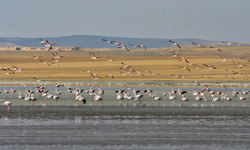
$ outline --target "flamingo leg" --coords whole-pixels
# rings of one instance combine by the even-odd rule
[[[121,103],[121,98],[120,100],[120,105]]]
[[[98,108],[99,106],[99,100],[98,102]]]
[[[10,110],[9,104],[8,106],[8,110]]]
[[[33,107],[34,105],[34,101],[32,101]]]

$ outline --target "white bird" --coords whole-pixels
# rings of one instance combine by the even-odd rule
[[[21,92],[19,92],[19,97],[17,98],[21,100],[21,104],[23,102],[24,96],[21,95]]]
[[[26,93],[24,94],[25,96],[24,100],[27,101],[28,101],[28,105],[30,105],[31,97],[30,93],[28,93],[28,96]]]
[[[185,95],[181,95],[182,101],[186,102],[185,103],[185,107],[186,105],[186,103],[189,99],[185,97],[183,96]]]
[[[244,100],[246,100],[246,98],[241,96],[241,92],[239,98],[241,101],[242,99],[242,105],[244,105]]]
[[[157,101],[158,101],[158,105],[159,105],[159,101],[163,98],[156,96],[155,92],[154,94],[154,100]]]
[[[171,96],[171,92],[169,92],[169,99],[172,100],[172,104],[175,104],[174,98],[175,99],[177,98],[175,96]]]
[[[224,97],[223,96],[224,102],[224,106],[225,104],[225,100],[229,101],[228,102],[228,106],[229,104],[229,102],[233,100],[229,97],[226,97],[226,93],[223,93]]]
[[[103,104],[101,95],[95,95],[94,97],[94,101],[98,101],[98,107],[99,105],[100,100]]]
[[[5,101],[4,99],[0,100],[2,101],[3,105],[8,105],[8,110],[11,108],[9,107],[11,104],[11,102],[9,101]]]
[[[142,96],[144,95],[137,93],[141,91],[137,90],[136,92],[134,88],[133,90],[134,97],[134,101],[138,100],[138,104],[142,103],[141,102],[140,98],[144,97]]]
[[[199,100],[199,105],[202,99],[203,101],[203,98],[197,95],[195,98],[198,102]]]
[[[32,101],[33,107],[34,105],[34,101],[38,100],[34,97],[34,94],[31,94],[30,100]]]
[[[4,86],[4,91],[5,93],[9,93],[9,90],[8,92]]]
[[[121,105],[121,100],[125,98],[119,93],[117,93],[117,98],[120,102]]]
[[[220,101],[220,100],[221,99],[216,97],[215,99],[214,95],[211,95],[212,99],[212,103]]]
[[[56,95],[55,96],[54,94],[53,99],[56,100],[56,104],[59,98],[60,100],[60,97]]]

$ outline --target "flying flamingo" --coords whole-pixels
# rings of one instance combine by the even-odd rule
[[[118,48],[127,49],[125,50],[130,51],[124,44],[123,45],[118,47]]]
[[[190,69],[186,67],[180,66],[179,65],[180,68],[185,69],[189,71],[190,71]]]
[[[94,53],[90,53],[89,51],[89,55],[90,54],[92,59],[96,59],[96,60],[101,57],[97,57]]]
[[[107,56],[109,62],[110,61],[117,61],[113,59],[112,59],[108,57]]]
[[[32,55],[35,60],[39,59],[39,58],[43,56],[36,56]]]
[[[214,49],[212,50],[217,50],[221,52],[223,51],[215,47],[211,46],[209,47]]]
[[[197,46],[198,47],[207,47],[204,45],[202,45],[192,42],[192,44]]]
[[[48,51],[49,51],[54,47],[51,47],[57,43],[50,44],[48,41],[49,40],[46,40],[47,43],[48,44],[44,46],[49,47]]]
[[[108,75],[105,76],[108,77],[112,77],[114,80],[114,76],[112,74],[108,74]]]
[[[143,45],[135,45],[134,48],[144,48],[146,51],[146,47]],[[132,45],[131,43],[130,45]]]
[[[51,66],[49,63],[42,61],[44,60],[39,60],[44,64],[48,64],[46,65]]]
[[[168,41],[174,44],[172,45],[175,45],[179,48],[181,48],[181,46],[175,42],[171,40]]]
[[[226,43],[227,45],[238,44],[236,43],[228,42],[222,41],[222,43]]]
[[[39,43],[43,45],[48,41],[46,40],[38,39],[41,41]]]
[[[8,111],[9,109],[10,111],[10,107],[9,107],[11,104],[11,102],[9,101],[5,101],[4,99],[0,100],[2,101],[3,105],[8,105]]]

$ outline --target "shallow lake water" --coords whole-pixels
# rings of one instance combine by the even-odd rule
[[[136,102],[123,100],[121,105],[116,98],[116,94],[112,91],[118,88],[107,90],[103,96],[103,103],[98,107],[97,102],[93,101],[93,97],[85,93],[81,94],[87,99],[87,104],[82,104],[78,105],[73,94],[62,90],[61,99],[56,103],[47,101],[37,93],[34,94],[38,98],[34,106],[30,105],[25,101],[22,103],[17,98],[18,94],[11,93],[7,94],[2,92],[1,97],[13,102],[8,111],[6,106],[0,106],[0,149],[33,149],[117,149],[202,149],[206,150],[217,149],[223,150],[245,149],[249,149],[250,145],[250,105],[248,98],[243,106],[236,96],[229,105],[222,101],[217,104],[211,103],[211,96],[206,93],[208,100],[198,103],[190,92],[186,96],[190,99],[185,106],[177,94],[176,104],[174,104],[167,98],[159,102],[153,102],[145,92],[141,105]],[[162,94],[162,89],[156,91],[158,95]],[[248,95],[244,95],[247,99]]]

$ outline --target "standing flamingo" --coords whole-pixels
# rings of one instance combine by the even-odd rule
[[[3,105],[8,105],[8,111],[9,109],[10,111],[10,107],[9,107],[11,104],[11,102],[9,101],[5,101],[4,99],[0,100],[2,101]]]
[[[169,99],[172,100],[172,104],[175,104],[174,98],[175,99],[177,98],[175,96],[171,96],[171,92],[169,92]]]
[[[244,100],[246,100],[246,98],[241,96],[241,92],[239,98],[241,101],[242,99],[242,105],[244,105]]]
[[[17,98],[21,100],[21,103],[23,103],[24,96],[21,95],[21,92],[19,92],[19,97]]]
[[[183,96],[185,95],[181,95],[182,101],[186,102],[185,103],[185,107],[186,105],[186,103],[189,99],[185,97]]]
[[[212,99],[212,103],[217,102],[221,101],[219,100],[221,99],[216,97],[215,99],[214,95],[211,95]]]
[[[94,97],[94,101],[98,101],[98,108],[99,106],[99,105],[100,100],[103,104],[101,95],[95,95]]]

